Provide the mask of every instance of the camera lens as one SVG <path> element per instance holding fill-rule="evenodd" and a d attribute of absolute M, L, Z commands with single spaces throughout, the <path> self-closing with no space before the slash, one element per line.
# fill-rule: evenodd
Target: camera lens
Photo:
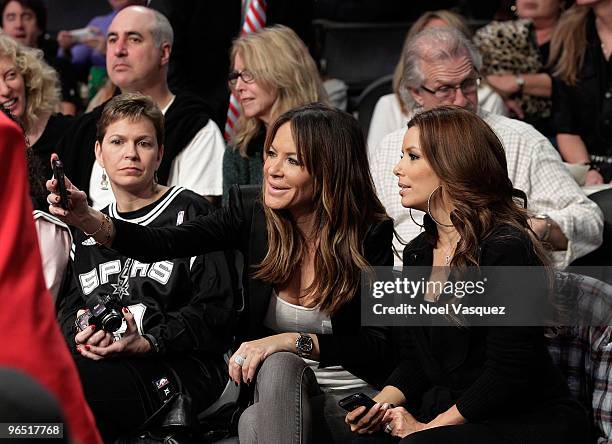
<path fill-rule="evenodd" d="M 114 310 L 110 310 L 108 313 L 103 316 L 101 321 L 103 330 L 108 332 L 113 333 L 118 330 L 121 326 L 123 317 L 118 313 Z"/>

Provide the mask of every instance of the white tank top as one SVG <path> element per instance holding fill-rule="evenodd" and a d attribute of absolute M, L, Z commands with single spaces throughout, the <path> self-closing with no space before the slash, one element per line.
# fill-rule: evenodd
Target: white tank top
<path fill-rule="evenodd" d="M 273 291 L 264 321 L 266 327 L 278 333 L 289 332 L 297 332 L 319 334 L 333 334 L 330 317 L 316 307 L 308 308 L 292 304 L 280 298 L 274 289 Z M 323 390 L 339 390 L 360 388 L 367 385 L 367 383 L 339 366 L 334 366 L 319 368 L 318 361 L 303 359 L 313 370 L 319 384 Z"/>

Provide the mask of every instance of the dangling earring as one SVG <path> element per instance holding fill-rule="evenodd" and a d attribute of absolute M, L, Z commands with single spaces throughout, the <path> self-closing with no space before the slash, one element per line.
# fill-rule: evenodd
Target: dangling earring
<path fill-rule="evenodd" d="M 516 4 L 513 4 L 510 8 L 511 12 L 517 17 L 518 17 L 517 7 Z"/>
<path fill-rule="evenodd" d="M 420 227 L 420 228 L 424 228 L 424 224 L 419 224 L 413 217 L 412 212 L 412 208 L 409 208 L 409 213 L 410 217 L 414 224 Z"/>
<path fill-rule="evenodd" d="M 427 212 L 430 217 L 437 225 L 445 227 L 454 227 L 453 223 L 449 225 L 441 223 L 434 218 L 431 212 L 430 204 L 431 202 L 432 197 L 437 190 L 442 188 L 441 187 L 440 185 L 434 189 L 431 193 L 428 199 L 427 204 Z"/>
<path fill-rule="evenodd" d="M 109 186 L 107 177 L 104 167 L 103 170 L 101 179 L 100 184 L 100 189 L 104 191 L 106 191 L 109 189 L 108 186 L 108 184 Z"/>

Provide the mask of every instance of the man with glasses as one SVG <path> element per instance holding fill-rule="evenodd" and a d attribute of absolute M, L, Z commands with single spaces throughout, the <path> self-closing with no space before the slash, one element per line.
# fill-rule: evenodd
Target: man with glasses
<path fill-rule="evenodd" d="M 531 126 L 523 122 L 479 110 L 477 92 L 480 81 L 479 72 L 481 65 L 481 57 L 468 39 L 452 28 L 429 28 L 416 35 L 405 47 L 403 76 L 400 90 L 406 103 L 412 105 L 413 113 L 445 105 L 456 105 L 479 114 L 498 136 L 505 147 L 509 176 L 515 187 L 526 193 L 528 208 L 532 216 L 530 222 L 535 233 L 552 248 L 556 267 L 563 267 L 598 247 L 602 241 L 603 219 L 601 212 L 595 203 L 588 199 L 563 164 L 558 154 L 547 139 Z M 404 241 L 409 241 L 420 233 L 420 228 L 410 218 L 409 212 L 401 206 L 397 185 L 397 179 L 392 172 L 401 152 L 405 129 L 401 129 L 386 136 L 377 147 L 369 147 L 371 170 L 378 194 L 389 215 L 394 218 L 396 231 Z M 421 224 L 422 213 L 412 210 L 415 220 Z M 403 245 L 396 241 L 398 251 L 403 250 Z M 458 150 L 461 146 L 461 141 L 457 141 Z"/>
<path fill-rule="evenodd" d="M 157 173 L 159 183 L 170 186 L 175 185 L 190 189 L 214 202 L 219 201 L 222 193 L 222 165 L 225 146 L 220 130 L 209 117 L 209 108 L 202 100 L 188 93 L 173 94 L 167 83 L 168 65 L 173 43 L 173 30 L 165 16 L 154 10 L 140 6 L 131 6 L 121 10 L 111 22 L 107 35 L 106 68 L 111 81 L 123 92 L 140 92 L 151 97 L 164 113 L 166 133 L 164 144 L 164 157 Z M 81 117 L 60 142 L 60 155 L 64 161 L 66 172 L 77 187 L 87 192 L 96 208 L 103 208 L 114 199 L 102 166 L 95 161 L 94 148 L 96 137 L 96 124 L 104 105 Z"/>

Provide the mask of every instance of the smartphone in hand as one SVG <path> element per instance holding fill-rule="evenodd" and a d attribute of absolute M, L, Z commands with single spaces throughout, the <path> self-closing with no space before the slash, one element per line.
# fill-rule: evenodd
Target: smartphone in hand
<path fill-rule="evenodd" d="M 366 412 L 368 411 L 376 404 L 375 401 L 368 396 L 360 392 L 348 396 L 342 399 L 337 404 L 346 411 L 350 412 L 356 409 L 361 406 L 366 407 Z"/>
<path fill-rule="evenodd" d="M 54 178 L 57 180 L 60 199 L 59 205 L 65 210 L 69 209 L 68 208 L 68 197 L 65 182 L 64 170 L 62 161 L 58 159 L 52 161 L 52 167 Z"/>

